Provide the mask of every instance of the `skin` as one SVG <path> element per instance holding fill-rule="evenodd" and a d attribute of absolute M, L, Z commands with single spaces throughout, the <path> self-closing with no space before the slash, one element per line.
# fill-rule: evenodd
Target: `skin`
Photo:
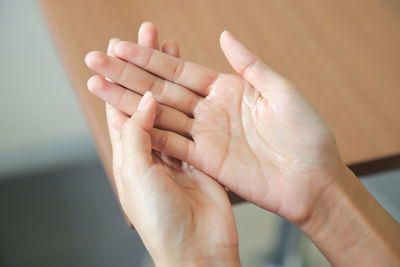
<path fill-rule="evenodd" d="M 208 174 L 242 197 L 295 223 L 300 223 L 308 219 L 312 210 L 312 206 L 322 191 L 332 183 L 333 179 L 343 166 L 340 159 L 332 133 L 323 121 L 298 91 L 293 88 L 284 79 L 273 72 L 228 33 L 224 32 L 221 36 L 221 46 L 230 63 L 240 75 L 235 75 L 219 73 L 199 65 L 181 60 L 152 49 L 126 42 L 118 42 L 115 46 L 116 59 L 99 52 L 90 52 L 85 59 L 89 67 L 114 81 L 120 85 L 112 84 L 97 76 L 90 79 L 87 85 L 91 91 L 127 114 L 133 114 L 136 104 L 144 92 L 151 90 L 160 104 L 156 127 L 151 133 L 153 148 L 190 164 Z M 130 89 L 126 90 L 120 84 Z"/>
<path fill-rule="evenodd" d="M 114 128 L 119 129 L 125 125 L 129 115 L 134 114 L 142 95 L 148 91 L 152 91 L 157 101 L 154 128 L 147 128 L 153 149 L 188 163 L 228 187 L 243 198 L 283 217 L 300 227 L 320 249 L 333 265 L 373 264 L 378 263 L 389 266 L 393 263 L 398 263 L 400 230 L 399 226 L 369 194 L 342 162 L 331 130 L 302 95 L 292 84 L 274 72 L 229 33 L 223 32 L 220 39 L 221 47 L 229 62 L 239 75 L 219 73 L 199 65 L 181 60 L 151 48 L 120 41 L 116 42 L 113 52 L 117 58 L 108 56 L 100 52 L 90 52 L 86 57 L 86 62 L 89 67 L 115 82 L 110 82 L 99 76 L 92 77 L 88 82 L 89 90 L 123 112 L 111 117 Z M 128 177 L 136 176 L 130 172 Z"/>
<path fill-rule="evenodd" d="M 156 103 L 152 94 L 148 93 L 142 100 L 141 108 L 127 122 L 125 115 L 110 105 L 106 106 L 109 128 L 113 149 L 113 165 L 114 175 L 122 208 L 139 233 L 145 245 L 157 266 L 239 266 L 238 245 L 238 238 L 231 205 L 224 188 L 213 179 L 200 171 L 160 153 L 152 152 L 151 147 L 151 139 L 149 133 L 153 127 L 156 114 Z M 158 49 L 157 31 L 151 23 L 143 23 L 139 31 L 139 44 Z M 162 47 L 163 51 L 174 56 L 179 56 L 179 49 L 176 43 L 167 40 Z M 111 39 L 107 53 L 114 57 L 113 48 L 118 39 Z M 119 131 L 110 124 L 119 124 L 121 117 L 124 122 L 123 131 Z"/>

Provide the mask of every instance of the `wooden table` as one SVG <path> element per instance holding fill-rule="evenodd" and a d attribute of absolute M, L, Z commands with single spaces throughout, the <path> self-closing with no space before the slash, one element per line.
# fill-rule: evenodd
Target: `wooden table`
<path fill-rule="evenodd" d="M 107 132 L 103 102 L 87 92 L 86 81 L 93 73 L 84 65 L 83 58 L 89 50 L 105 50 L 109 38 L 115 37 L 136 42 L 137 31 L 141 21 L 153 21 L 159 29 L 161 38 L 173 38 L 181 44 L 183 58 L 205 65 L 220 71 L 232 72 L 219 47 L 219 34 L 225 29 L 230 30 L 249 47 L 260 54 L 273 68 L 297 84 L 333 128 L 344 161 L 359 175 L 367 174 L 400 166 L 400 3 L 392 0 L 289 1 L 263 0 L 206 0 L 198 1 L 182 0 L 178 1 L 158 0 L 85 0 L 41 0 L 40 4 L 90 126 L 96 144 L 107 173 L 111 176 L 111 150 Z"/>

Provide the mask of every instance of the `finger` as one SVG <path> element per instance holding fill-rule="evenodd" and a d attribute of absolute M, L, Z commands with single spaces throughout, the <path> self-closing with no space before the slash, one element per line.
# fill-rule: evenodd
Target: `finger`
<path fill-rule="evenodd" d="M 106 103 L 106 116 L 109 133 L 111 143 L 113 152 L 113 163 L 114 177 L 119 172 L 122 165 L 122 156 L 121 137 L 117 127 L 117 122 L 123 122 L 124 114 L 116 109 L 110 105 Z M 107 54 L 111 56 L 115 56 L 114 49 L 116 43 L 120 40 L 116 38 L 110 38 L 107 48 Z M 125 121 L 128 119 L 125 117 Z"/>
<path fill-rule="evenodd" d="M 114 147 L 117 141 L 119 141 L 120 137 L 120 133 L 118 128 L 122 127 L 123 123 L 130 118 L 125 114 L 115 108 L 111 105 L 107 103 L 106 104 L 106 118 L 110 137 L 112 146 Z"/>
<path fill-rule="evenodd" d="M 143 22 L 140 27 L 138 33 L 138 44 L 144 46 L 150 47 L 154 49 L 159 49 L 158 40 L 158 34 L 157 29 L 152 22 Z M 108 45 L 107 50 L 107 55 L 114 57 L 116 57 L 115 53 L 114 52 L 115 44 L 119 42 L 121 40 L 117 38 L 111 38 Z"/>
<path fill-rule="evenodd" d="M 195 143 L 191 140 L 184 137 L 173 132 L 161 130 L 154 127 L 150 132 L 151 136 L 151 141 L 153 149 L 172 157 L 185 162 L 193 162 L 192 158 L 195 153 Z"/>
<path fill-rule="evenodd" d="M 113 128 L 115 130 L 120 131 L 125 123 L 129 118 L 128 116 L 114 107 L 110 105 L 114 112 L 112 113 L 114 113 L 110 119 L 110 124 Z"/>
<path fill-rule="evenodd" d="M 119 131 L 117 127 L 122 127 L 122 126 L 128 118 L 127 116 L 110 105 L 106 103 L 106 114 L 108 129 L 112 147 L 113 157 L 113 164 L 114 176 L 116 179 L 119 175 L 122 165 L 122 155 L 121 136 Z M 118 182 L 117 185 L 118 187 Z"/>
<path fill-rule="evenodd" d="M 111 142 L 113 145 L 113 139 L 120 139 L 119 131 L 122 129 L 123 124 L 127 121 L 129 117 L 116 109 L 108 103 L 104 98 L 106 105 L 107 123 L 109 127 Z M 156 27 L 150 22 L 143 22 L 140 27 L 138 33 L 138 43 L 141 45 L 150 47 L 158 49 L 158 35 Z M 115 44 L 121 40 L 117 38 L 111 38 L 108 45 L 107 50 L 107 55 L 112 57 L 116 57 L 114 50 Z M 88 84 L 97 85 L 97 86 L 88 87 L 90 91 L 96 90 L 96 92 L 99 92 L 99 85 L 104 83 L 99 83 L 100 79 L 96 82 L 92 81 L 88 81 Z M 132 115 L 136 111 L 136 107 L 140 100 L 138 95 L 138 99 L 135 103 L 135 110 L 127 114 Z M 112 81 L 107 78 L 105 79 L 112 84 Z M 124 109 L 119 108 L 124 112 Z M 113 104 L 115 103 L 109 102 Z"/>
<path fill-rule="evenodd" d="M 148 47 L 159 50 L 158 33 L 157 29 L 152 22 L 143 22 L 140 27 L 138 33 L 138 44 L 142 46 Z"/>
<path fill-rule="evenodd" d="M 220 45 L 223 51 L 231 66 L 251 84 L 258 90 L 261 92 L 265 91 L 269 89 L 281 86 L 282 78 L 272 70 L 256 56 L 237 40 L 236 40 L 232 34 L 225 30 L 220 37 Z M 116 44 L 116 50 L 119 46 L 119 44 Z"/>
<path fill-rule="evenodd" d="M 125 124 L 121 132 L 121 136 L 123 157 L 123 165 L 122 170 L 128 170 L 138 176 L 145 173 L 152 165 L 151 144 L 150 132 L 153 127 L 156 114 L 156 103 L 154 98 L 150 92 L 147 92 L 142 98 L 137 111 Z M 130 178 L 130 175 L 126 176 Z"/>
<path fill-rule="evenodd" d="M 123 112 L 113 120 L 114 122 L 113 126 L 120 130 L 127 117 L 124 113 L 131 115 L 135 112 L 142 96 L 118 85 L 108 81 L 103 76 L 92 76 L 88 81 L 87 86 L 90 92 L 94 94 L 106 102 Z M 167 106 L 158 103 L 157 108 L 157 114 L 155 123 L 155 127 L 166 130 L 172 131 L 191 138 L 191 127 L 193 120 L 182 112 Z"/>
<path fill-rule="evenodd" d="M 161 48 L 161 50 L 162 52 L 178 58 L 180 57 L 179 46 L 175 41 L 171 40 L 165 40 L 162 45 Z"/>
<path fill-rule="evenodd" d="M 114 52 L 115 48 L 115 45 L 121 40 L 117 38 L 111 38 L 109 41 L 107 49 L 107 55 L 114 57 L 116 56 Z"/>
<path fill-rule="evenodd" d="M 133 91 L 142 95 L 147 91 L 151 91 L 156 98 L 158 102 L 177 109 L 193 117 L 194 108 L 202 98 L 189 90 L 174 83 L 161 79 L 146 71 L 134 65 L 125 62 L 116 58 L 110 57 L 99 51 L 92 51 L 86 56 L 85 60 L 88 67 L 95 71 L 128 88 Z"/>
<path fill-rule="evenodd" d="M 119 42 L 114 49 L 117 56 L 137 66 L 158 76 L 177 84 L 179 84 L 195 92 L 200 95 L 205 96 L 210 92 L 210 87 L 218 77 L 218 72 L 212 70 L 200 65 L 182 60 L 150 48 L 139 46 L 139 45 L 127 42 Z"/>
<path fill-rule="evenodd" d="M 124 198 L 124 194 L 123 185 L 121 179 L 121 172 L 123 161 L 122 145 L 121 140 L 121 134 L 113 125 L 114 116 L 125 115 L 110 105 L 106 103 L 106 109 L 107 121 L 112 148 L 112 159 L 113 173 L 115 185 L 117 189 L 118 195 L 121 200 Z"/>

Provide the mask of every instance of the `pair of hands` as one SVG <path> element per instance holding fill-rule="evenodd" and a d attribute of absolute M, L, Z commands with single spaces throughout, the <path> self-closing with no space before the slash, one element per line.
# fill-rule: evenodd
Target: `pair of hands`
<path fill-rule="evenodd" d="M 221 47 L 228 61 L 239 75 L 223 74 L 199 65 L 179 59 L 179 46 L 171 40 L 163 44 L 162 52 L 158 51 L 157 31 L 151 23 L 143 23 L 140 29 L 138 45 L 114 39 L 110 41 L 108 55 L 101 52 L 90 52 L 85 59 L 89 67 L 103 76 L 92 76 L 88 82 L 89 90 L 107 102 L 107 114 L 114 158 L 114 173 L 121 204 L 129 218 L 135 226 L 156 263 L 169 264 L 183 264 L 215 261 L 239 263 L 237 233 L 232 211 L 227 195 L 222 185 L 226 186 L 241 197 L 298 225 L 302 225 L 312 221 L 316 204 L 319 198 L 345 169 L 338 152 L 332 132 L 301 94 L 248 50 L 228 32 L 222 32 L 220 40 Z"/>

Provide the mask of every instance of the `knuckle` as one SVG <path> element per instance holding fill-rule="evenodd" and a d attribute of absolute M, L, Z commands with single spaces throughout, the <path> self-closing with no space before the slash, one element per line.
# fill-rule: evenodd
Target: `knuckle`
<path fill-rule="evenodd" d="M 168 132 L 164 132 L 158 137 L 157 141 L 158 149 L 159 147 L 160 151 L 164 151 L 168 141 L 169 135 L 169 133 Z"/>
<path fill-rule="evenodd" d="M 122 110 L 123 106 L 124 99 L 127 97 L 128 91 L 126 90 L 124 90 L 116 100 L 115 102 L 115 106 L 119 109 Z"/>
<path fill-rule="evenodd" d="M 129 71 L 130 66 L 129 63 L 125 62 L 124 67 L 121 68 L 117 75 L 117 80 L 116 78 L 117 83 L 121 84 L 125 84 L 124 80 L 125 80 L 126 75 Z"/>
<path fill-rule="evenodd" d="M 144 68 L 148 67 L 150 63 L 152 58 L 153 58 L 155 50 L 153 49 L 149 49 L 149 53 L 143 65 Z"/>
<path fill-rule="evenodd" d="M 178 62 L 172 71 L 172 80 L 175 82 L 179 81 L 180 77 L 182 74 L 186 65 L 185 61 L 182 61 Z"/>
<path fill-rule="evenodd" d="M 259 62 L 259 59 L 257 58 L 253 60 L 248 63 L 240 72 L 240 74 L 244 76 L 248 71 L 252 70 L 255 65 Z"/>
<path fill-rule="evenodd" d="M 160 100 L 162 97 L 166 84 L 165 80 L 157 78 L 157 79 L 154 80 L 151 85 L 150 90 L 157 100 Z"/>

